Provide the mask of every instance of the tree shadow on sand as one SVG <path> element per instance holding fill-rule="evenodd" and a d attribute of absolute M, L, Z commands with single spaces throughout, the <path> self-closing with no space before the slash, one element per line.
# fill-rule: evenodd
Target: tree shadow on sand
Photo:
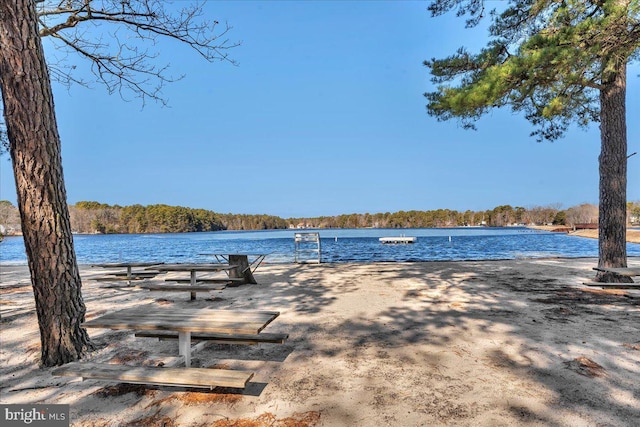
<path fill-rule="evenodd" d="M 357 266 L 335 266 L 304 282 L 322 283 L 335 270 L 352 268 L 356 277 L 324 292 L 315 299 L 308 299 L 310 283 L 305 284 L 298 295 L 275 296 L 282 306 L 298 307 L 298 297 L 305 299 L 304 310 L 309 313 L 330 312 L 333 299 L 353 291 L 370 277 L 378 283 L 370 285 L 372 293 L 398 282 L 412 282 L 411 289 L 404 289 L 403 300 L 414 304 L 397 304 L 366 318 L 352 317 L 332 326 L 314 321 L 296 324 L 299 337 L 293 357 L 307 358 L 316 355 L 346 364 L 345 375 L 362 375 L 362 387 L 376 387 L 375 376 L 399 385 L 374 394 L 381 402 L 380 417 L 384 416 L 384 403 L 398 405 L 398 399 L 434 423 L 457 424 L 467 422 L 471 425 L 484 412 L 506 412 L 515 422 L 566 425 L 577 419 L 616 425 L 632 425 L 640 416 L 640 395 L 637 384 L 640 355 L 637 344 L 640 315 L 640 299 L 631 297 L 626 293 L 594 290 L 575 286 L 589 278 L 590 270 L 550 265 L 533 277 L 518 271 L 519 261 L 494 263 L 484 261 L 449 264 L 443 262 L 407 264 L 402 266 L 379 264 L 375 271 L 359 275 Z M 493 372 L 502 371 L 512 380 L 500 390 L 488 391 L 481 384 L 465 385 L 464 378 L 449 377 L 452 363 L 466 364 L 466 370 L 481 370 L 489 384 Z M 313 387 L 324 384 L 339 388 L 339 384 L 305 378 L 295 385 L 311 394 Z M 359 360 L 379 359 L 380 372 L 358 371 Z M 544 410 L 539 404 L 529 405 L 516 394 L 543 393 Z M 485 351 L 474 351 L 475 342 L 495 335 L 499 331 L 499 341 L 495 343 L 478 343 Z M 500 399 L 468 397 L 477 392 L 502 395 Z M 421 343 L 429 343 L 432 349 L 428 354 L 413 349 Z M 619 322 L 622 318 L 626 326 L 622 330 Z M 315 287 L 312 293 L 321 294 Z"/>
<path fill-rule="evenodd" d="M 215 297 L 192 302 L 169 298 L 163 304 L 199 307 L 278 310 L 282 315 L 264 331 L 289 333 L 290 339 L 284 345 L 236 346 L 212 346 L 199 356 L 205 365 L 224 364 L 232 368 L 250 366 L 258 371 L 256 383 L 244 391 L 215 389 L 188 403 L 179 397 L 196 391 L 145 387 L 155 393 L 148 395 L 135 388 L 109 397 L 80 392 L 88 386 L 79 387 L 72 408 L 100 408 L 100 399 L 110 400 L 104 409 L 93 409 L 84 419 L 118 420 L 120 408 L 133 408 L 134 419 L 170 417 L 187 404 L 190 411 L 221 414 L 240 413 L 257 418 L 251 406 L 269 399 L 271 387 L 289 397 L 291 412 L 316 407 L 322 418 L 337 425 L 397 425 L 401 423 L 448 425 L 492 425 L 499 420 L 507 420 L 514 425 L 564 426 L 575 423 L 629 426 L 640 418 L 640 393 L 637 387 L 640 362 L 639 334 L 640 300 L 629 297 L 630 293 L 595 291 L 577 286 L 589 278 L 591 262 L 530 261 L 506 261 L 305 265 L 273 265 L 256 275 L 260 285 L 249 285 L 221 291 Z M 39 395 L 40 401 L 57 401 L 63 388 L 53 388 Z M 350 312 L 336 308 L 346 300 L 362 303 Z M 231 403 L 213 395 L 240 396 Z M 361 396 L 355 412 L 352 400 L 355 395 Z M 132 340 L 124 340 L 118 345 L 130 345 Z M 212 425 L 212 415 L 202 425 Z M 402 420 L 393 415 L 403 411 Z"/>

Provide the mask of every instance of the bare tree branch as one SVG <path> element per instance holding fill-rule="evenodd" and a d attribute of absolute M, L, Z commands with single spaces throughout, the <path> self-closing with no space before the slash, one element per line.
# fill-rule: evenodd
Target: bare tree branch
<path fill-rule="evenodd" d="M 74 83 L 89 86 L 88 82 L 74 76 L 76 65 L 67 66 L 72 52 L 91 62 L 90 68 L 97 81 L 105 86 L 110 94 L 117 92 L 125 99 L 132 95 L 141 99 L 144 104 L 148 98 L 165 104 L 166 100 L 162 96 L 162 89 L 165 83 L 177 81 L 183 77 L 168 75 L 169 65 L 158 65 L 159 51 L 149 50 L 162 39 L 170 40 L 187 45 L 209 62 L 220 61 L 237 64 L 229 55 L 229 50 L 238 46 L 239 42 L 232 42 L 226 37 L 231 29 L 228 24 L 220 25 L 218 20 L 205 18 L 204 2 L 199 1 L 182 8 L 182 3 L 162 0 L 43 0 L 37 5 L 41 37 L 50 37 L 56 46 L 56 54 L 68 54 L 49 63 L 52 79 L 68 86 Z"/>
<path fill-rule="evenodd" d="M 183 75 L 174 76 L 169 73 L 169 63 L 160 64 L 158 42 L 163 39 L 187 45 L 209 62 L 219 61 L 237 65 L 229 55 L 229 50 L 241 44 L 230 40 L 226 37 L 232 28 L 226 23 L 221 25 L 219 21 L 205 16 L 205 0 L 195 0 L 185 6 L 185 1 L 155 0 L 35 0 L 38 18 L 40 36 L 51 40 L 55 48 L 49 51 L 47 65 L 51 79 L 69 88 L 74 84 L 89 87 L 96 82 L 104 86 L 110 94 L 118 93 L 122 99 L 139 98 L 144 106 L 149 98 L 166 106 L 167 101 L 162 95 L 163 85 L 182 79 Z M 96 80 L 91 82 L 79 76 L 78 65 L 85 59 Z M 3 121 L 0 119 L 0 156 L 6 150 L 7 140 Z"/>

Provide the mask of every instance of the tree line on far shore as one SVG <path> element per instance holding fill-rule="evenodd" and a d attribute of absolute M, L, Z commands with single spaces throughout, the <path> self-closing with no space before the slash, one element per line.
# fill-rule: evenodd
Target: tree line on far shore
<path fill-rule="evenodd" d="M 78 233 L 169 233 L 215 231 L 224 230 L 255 230 L 287 228 L 288 222 L 276 216 L 264 215 L 223 214 L 207 210 L 160 204 L 144 206 L 138 204 L 124 207 L 107 205 L 96 202 L 79 202 L 70 207 L 72 230 Z"/>
<path fill-rule="evenodd" d="M 543 225 L 574 226 L 578 224 L 596 224 L 598 219 L 598 205 L 583 204 L 562 210 L 557 206 L 532 207 L 528 208 L 505 205 L 498 206 L 491 210 L 462 212 L 446 209 L 423 211 L 404 211 L 369 214 L 349 214 L 308 218 L 291 218 L 285 219 L 271 215 L 243 214 L 222 214 L 207 210 L 160 204 L 144 206 L 138 204 L 129 206 L 110 205 L 91 201 L 83 201 L 69 206 L 73 232 L 84 234 L 143 233 L 168 233 L 231 230 L 256 230 L 298 228 L 429 228 L 467 226 L 480 226 Z M 0 201 L 0 231 L 4 234 L 20 234 L 20 223 L 18 209 L 7 201 Z M 629 224 L 640 223 L 640 202 L 628 202 Z"/>

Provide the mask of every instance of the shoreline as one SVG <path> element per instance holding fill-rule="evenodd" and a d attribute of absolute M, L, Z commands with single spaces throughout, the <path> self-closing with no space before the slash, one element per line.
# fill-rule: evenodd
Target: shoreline
<path fill-rule="evenodd" d="M 200 391 L 166 387 L 149 387 L 51 376 L 51 368 L 39 368 L 39 335 L 27 266 L 17 266 L 0 270 L 2 320 L 0 358 L 1 403 L 70 404 L 72 427 L 109 427 L 117 425 L 159 425 L 189 427 L 227 427 L 236 425 L 357 426 L 402 425 L 474 426 L 523 425 L 585 426 L 590 425 L 635 426 L 640 418 L 640 369 L 640 291 L 605 291 L 581 285 L 595 276 L 596 257 L 485 261 L 386 262 L 330 264 L 264 264 L 254 273 L 260 285 L 245 285 L 204 294 L 191 302 L 184 293 L 152 292 L 126 287 L 115 288 L 96 280 L 105 270 L 81 264 L 80 269 L 88 320 L 115 310 L 151 304 L 161 310 L 182 307 L 248 310 L 276 310 L 282 314 L 264 331 L 290 334 L 286 343 L 251 346 L 212 344 L 193 355 L 197 366 L 253 371 L 256 376 L 245 390 Z M 88 330 L 98 349 L 87 355 L 87 361 L 155 365 L 176 351 L 176 343 L 134 337 L 133 331 Z M 629 264 L 640 267 L 640 259 L 634 258 Z M 164 284 L 164 276 L 153 280 Z"/>
<path fill-rule="evenodd" d="M 595 239 L 598 239 L 599 235 L 598 229 L 587 229 L 573 230 L 569 227 L 563 226 L 527 226 L 527 228 L 538 230 L 554 232 L 560 232 L 565 233 L 572 236 Z M 626 243 L 640 243 L 640 230 L 633 230 L 627 229 L 626 238 Z"/>
<path fill-rule="evenodd" d="M 372 233 L 363 229 L 354 229 L 345 233 L 327 231 L 323 239 L 323 261 L 333 263 L 360 262 L 409 261 L 413 262 L 451 260 L 513 259 L 535 259 L 541 257 L 582 257 L 597 256 L 597 242 L 572 239 L 567 236 L 597 238 L 597 230 L 582 230 L 570 233 L 550 233 L 548 229 L 553 227 L 518 227 L 517 229 L 503 228 L 495 232 L 490 229 L 478 231 L 468 231 L 461 228 L 454 232 L 432 229 L 402 230 L 408 235 L 418 235 L 418 243 L 411 247 L 389 245 L 381 246 L 377 237 L 387 232 Z M 208 262 L 200 253 L 210 251 L 213 246 L 218 251 L 239 250 L 234 248 L 242 247 L 242 252 L 255 253 L 265 252 L 271 255 L 265 262 L 286 263 L 295 261 L 295 250 L 291 247 L 292 235 L 275 230 L 261 231 L 249 231 L 250 235 L 243 241 L 242 235 L 222 236 L 194 233 L 154 235 L 145 240 L 146 235 L 104 235 L 78 238 L 75 246 L 78 264 L 90 264 L 121 261 L 186 262 Z M 25 257 L 22 238 L 15 236 L 1 243 L 0 265 L 26 265 L 28 261 Z M 632 243 L 627 250 L 629 257 L 640 256 L 640 230 L 628 230 L 628 242 Z M 497 245 L 489 241 L 494 235 L 506 240 Z M 182 249 L 179 253 L 171 248 L 178 244 Z M 529 239 L 529 235 L 536 235 L 540 238 Z M 477 240 L 467 239 L 477 235 Z M 242 244 L 236 245 L 234 239 Z M 361 237 L 366 240 L 356 240 Z"/>
<path fill-rule="evenodd" d="M 598 229 L 581 229 L 575 230 L 567 226 L 542 226 L 530 225 L 528 226 L 522 226 L 522 228 L 551 232 L 564 233 L 572 236 L 588 238 L 594 239 L 598 239 L 599 234 Z M 627 243 L 640 243 L 640 229 L 627 229 L 626 240 Z M 467 227 L 435 227 L 432 229 L 436 230 L 454 228 L 487 228 L 491 229 L 493 227 L 473 226 Z M 282 231 L 285 229 L 274 229 L 270 230 L 225 230 L 223 231 L 236 232 L 240 232 L 244 231 L 248 232 L 263 231 Z M 22 237 L 21 233 L 16 234 L 6 234 L 2 237 Z M 84 236 L 103 235 L 100 233 L 96 233 L 92 234 L 75 234 L 73 235 Z M 346 230 L 339 228 L 327 228 L 325 229 L 312 229 L 315 230 Z M 372 228 L 362 227 L 364 228 L 355 228 L 358 229 L 374 229 Z M 164 234 L 162 233 L 142 233 L 145 234 Z M 412 230 L 412 228 L 407 228 L 406 230 Z M 137 233 L 127 233 L 133 235 Z M 402 230 L 404 229 L 392 229 L 395 230 Z M 185 232 L 185 234 L 189 234 L 189 232 Z M 166 233 L 169 234 L 176 234 L 174 233 Z M 501 228 L 505 227 L 497 227 Z"/>

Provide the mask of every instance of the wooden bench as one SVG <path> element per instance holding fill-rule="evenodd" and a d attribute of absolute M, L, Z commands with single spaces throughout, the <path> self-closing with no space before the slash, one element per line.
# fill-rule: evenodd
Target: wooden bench
<path fill-rule="evenodd" d="M 635 289 L 640 290 L 640 283 L 611 283 L 601 282 L 584 282 L 583 284 L 587 286 L 594 287 L 600 287 L 604 289 Z"/>
<path fill-rule="evenodd" d="M 147 285 L 142 285 L 138 287 L 151 291 L 179 291 L 202 292 L 207 292 L 211 291 L 222 290 L 227 286 L 223 284 L 215 285 L 199 284 L 194 286 L 188 285 L 183 285 L 175 284 L 177 285 L 165 284 L 151 284 Z"/>
<path fill-rule="evenodd" d="M 85 362 L 73 362 L 52 370 L 52 376 L 71 376 L 89 379 L 110 380 L 127 383 L 154 385 L 204 388 L 212 389 L 218 387 L 244 388 L 255 373 L 221 369 L 193 368 L 136 367 L 123 365 L 90 363 Z"/>
<path fill-rule="evenodd" d="M 125 277 L 127 276 L 121 276 L 113 275 L 111 276 L 104 276 L 93 278 L 91 279 L 98 281 L 142 281 L 147 279 L 152 277 L 133 276 L 129 278 Z"/>
<path fill-rule="evenodd" d="M 208 341 L 216 343 L 231 344 L 245 344 L 252 345 L 260 343 L 268 343 L 283 344 L 288 338 L 288 334 L 280 333 L 241 334 L 236 334 L 232 335 L 226 334 L 196 333 L 191 333 L 191 341 Z M 178 333 L 171 331 L 137 331 L 135 334 L 136 337 L 144 337 L 157 338 L 161 340 L 169 340 L 178 339 Z"/>
<path fill-rule="evenodd" d="M 134 272 L 129 275 L 125 272 L 120 272 L 118 273 L 113 273 L 113 276 L 127 278 L 153 278 L 159 274 L 161 273 L 157 272 Z"/>
<path fill-rule="evenodd" d="M 634 267 L 606 268 L 594 267 L 593 270 L 602 272 L 606 272 L 616 274 L 622 276 L 626 276 L 631 277 L 636 276 L 640 276 L 640 267 Z"/>
<path fill-rule="evenodd" d="M 238 284 L 244 283 L 244 279 L 240 278 L 200 278 L 195 282 L 204 284 L 209 283 L 216 283 L 233 284 L 237 283 Z M 190 283 L 192 279 L 188 278 L 180 278 L 176 279 L 165 279 L 165 281 L 170 281 L 180 283 Z"/>
<path fill-rule="evenodd" d="M 195 301 L 196 297 L 196 293 L 215 291 L 223 290 L 227 286 L 223 284 L 217 285 L 213 285 L 199 284 L 194 286 L 188 285 L 182 285 L 160 284 L 162 285 L 154 284 L 150 284 L 146 285 L 139 286 L 139 288 L 144 289 L 151 291 L 164 291 L 168 292 L 181 291 L 186 291 L 190 293 L 190 299 Z"/>

